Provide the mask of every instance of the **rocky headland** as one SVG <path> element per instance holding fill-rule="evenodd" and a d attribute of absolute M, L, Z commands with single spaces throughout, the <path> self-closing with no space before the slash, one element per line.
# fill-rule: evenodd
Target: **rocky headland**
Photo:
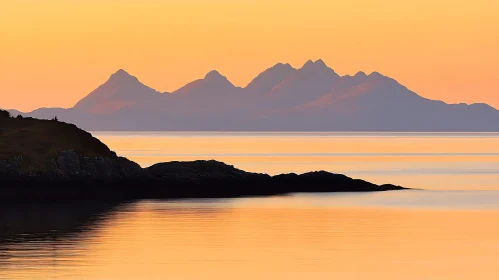
<path fill-rule="evenodd" d="M 217 161 L 170 162 L 158 163 L 147 168 L 141 168 L 138 164 L 123 157 L 119 157 L 104 144 L 89 133 L 71 124 L 60 122 L 56 119 L 50 120 L 17 117 L 13 118 L 5 111 L 0 111 L 0 200 L 53 200 L 68 199 L 117 200 L 146 198 L 150 199 L 161 198 L 211 198 L 272 195 L 301 192 L 345 192 L 398 190 L 404 188 L 388 184 L 379 185 L 337 174 L 321 171 L 302 174 L 284 174 L 276 176 L 247 172 Z"/>

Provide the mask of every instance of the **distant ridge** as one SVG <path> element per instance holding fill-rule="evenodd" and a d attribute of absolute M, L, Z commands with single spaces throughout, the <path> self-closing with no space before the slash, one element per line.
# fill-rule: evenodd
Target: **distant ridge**
<path fill-rule="evenodd" d="M 289 64 L 279 63 L 267 69 L 257 76 L 244 88 L 236 87 L 224 76 L 215 70 L 209 72 L 202 78 L 192 82 L 171 93 L 161 93 L 143 84 L 139 80 L 122 69 L 111 75 L 107 81 L 78 102 L 73 108 L 43 108 L 27 113 L 11 110 L 12 115 L 20 114 L 42 118 L 52 118 L 56 116 L 62 120 L 74 123 L 88 130 L 191 130 L 244 131 L 396 131 L 441 131 L 448 132 L 499 131 L 499 111 L 486 104 L 450 104 L 421 97 L 393 79 L 377 72 L 367 74 L 361 71 L 352 76 L 340 76 L 321 59 L 314 61 L 310 60 L 297 70 Z"/>

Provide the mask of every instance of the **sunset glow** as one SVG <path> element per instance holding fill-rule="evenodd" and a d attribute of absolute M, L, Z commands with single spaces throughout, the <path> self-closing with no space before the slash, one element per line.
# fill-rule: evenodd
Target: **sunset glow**
<path fill-rule="evenodd" d="M 368 1 L 292 0 L 243 0 L 239 1 L 169 0 L 118 1 L 108 0 L 69 1 L 63 0 L 37 1 L 3 1 L 0 11 L 0 107 L 30 110 L 40 107 L 70 107 L 106 80 L 112 73 L 121 68 L 136 76 L 144 83 L 160 91 L 172 91 L 216 68 L 237 86 L 244 86 L 260 72 L 278 62 L 288 62 L 297 69 L 307 60 L 321 58 L 340 75 L 377 71 L 394 78 L 422 96 L 454 103 L 484 102 L 499 109 L 499 97 L 497 93 L 499 74 L 499 17 L 499 2 L 494 0 L 461 1 L 457 2 L 448 0 L 434 1 L 427 0 L 406 2 L 393 0 Z"/>

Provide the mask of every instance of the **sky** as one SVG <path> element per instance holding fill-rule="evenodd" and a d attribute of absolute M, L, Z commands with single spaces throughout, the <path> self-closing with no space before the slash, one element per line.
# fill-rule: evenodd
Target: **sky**
<path fill-rule="evenodd" d="M 340 75 L 377 71 L 393 78 L 422 96 L 452 103 L 468 103 L 483 102 L 499 108 L 499 12 L 499 0 L 458 1 L 446 0 L 421 0 L 417 1 L 375 0 L 338 1 L 334 0 L 162 0 L 17 0 L 2 2 L 0 12 L 0 107 L 27 111 L 42 107 L 70 107 L 105 81 L 114 72 L 121 68 L 138 77 L 143 83 L 160 91 L 173 91 L 214 69 L 218 70 L 237 86 L 245 86 L 259 73 L 279 62 L 289 63 L 298 69 L 309 59 L 322 59 Z"/>

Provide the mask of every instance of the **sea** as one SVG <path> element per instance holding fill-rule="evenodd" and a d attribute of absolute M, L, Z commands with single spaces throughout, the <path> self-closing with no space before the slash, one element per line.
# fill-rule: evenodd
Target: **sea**
<path fill-rule="evenodd" d="M 320 170 L 343 174 L 380 184 L 389 183 L 404 186 L 412 190 L 366 193 L 296 194 L 271 197 L 197 200 L 146 200 L 117 203 L 78 203 L 8 204 L 0 205 L 0 279 L 218 279 L 499 279 L 499 137 L 499 133 L 322 133 L 214 132 L 92 132 L 95 136 L 116 152 L 146 167 L 158 162 L 215 159 L 246 171 L 274 174 Z"/>

